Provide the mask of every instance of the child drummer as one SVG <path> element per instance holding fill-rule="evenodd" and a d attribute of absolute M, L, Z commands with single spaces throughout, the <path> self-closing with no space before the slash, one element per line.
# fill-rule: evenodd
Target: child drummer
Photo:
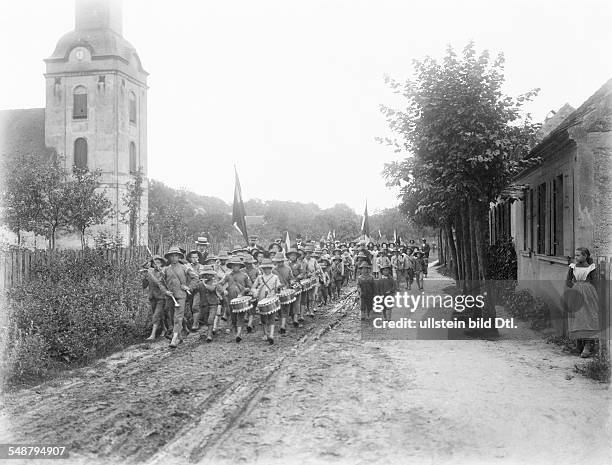
<path fill-rule="evenodd" d="M 387 307 L 384 303 L 384 297 L 389 296 L 394 296 L 397 292 L 397 285 L 392 275 L 392 268 L 390 262 L 386 261 L 381 264 L 380 268 L 381 278 L 376 281 L 376 293 L 381 296 L 383 296 L 383 319 L 390 320 L 392 307 Z"/>
<path fill-rule="evenodd" d="M 286 258 L 284 252 L 276 252 L 272 260 L 276 265 L 273 271 L 274 274 L 278 276 L 281 283 L 284 289 L 291 289 L 291 285 L 293 281 L 291 268 L 286 263 Z M 281 318 L 280 329 L 280 334 L 286 334 L 286 322 L 287 318 L 290 314 L 291 304 L 281 304 L 280 314 Z"/>
<path fill-rule="evenodd" d="M 238 257 L 231 257 L 227 262 L 227 267 L 231 270 L 219 285 L 227 285 L 227 298 L 231 304 L 232 299 L 250 294 L 252 283 L 247 274 L 242 271 L 244 264 Z M 239 343 L 242 339 L 242 329 L 245 324 L 244 313 L 237 312 L 232 309 L 231 317 L 232 321 L 232 325 L 236 330 L 236 342 Z"/>
<path fill-rule="evenodd" d="M 194 312 L 194 325 L 200 326 L 200 322 L 207 325 L 207 334 L 206 343 L 212 342 L 212 337 L 216 332 L 220 315 L 220 308 L 221 298 L 223 291 L 221 287 L 218 283 L 217 273 L 212 265 L 204 265 L 200 272 L 200 280 L 195 291 L 199 296 L 199 309 Z"/>
<path fill-rule="evenodd" d="M 272 273 L 272 270 L 275 266 L 271 259 L 263 259 L 260 268 L 263 273 L 256 278 L 251 290 L 257 301 L 261 303 L 262 299 L 276 296 L 277 292 L 282 288 L 282 283 L 277 275 Z M 261 322 L 264 334 L 263 339 L 270 344 L 274 344 L 274 326 L 277 308 L 268 310 L 260 309 Z"/>

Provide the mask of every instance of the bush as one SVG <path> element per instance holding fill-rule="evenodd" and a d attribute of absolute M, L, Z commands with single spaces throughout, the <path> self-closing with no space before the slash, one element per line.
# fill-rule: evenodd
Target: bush
<path fill-rule="evenodd" d="M 8 353 L 22 353 L 24 361 L 11 365 L 12 374 L 19 375 L 20 371 L 33 369 L 36 364 L 44 369 L 44 363 L 40 363 L 37 358 L 42 351 L 49 358 L 69 365 L 85 363 L 119 349 L 139 339 L 146 334 L 149 323 L 149 310 L 146 296 L 142 289 L 136 264 L 112 264 L 94 251 L 87 251 L 80 259 L 69 253 L 62 253 L 50 263 L 33 268 L 37 278 L 13 289 L 8 293 L 11 323 L 16 329 L 9 343 Z M 28 333 L 28 339 L 20 335 Z"/>
<path fill-rule="evenodd" d="M 505 307 L 510 315 L 519 319 L 529 321 L 532 329 L 540 330 L 550 326 L 550 310 L 547 304 L 541 298 L 534 298 L 530 292 L 526 289 L 522 289 L 509 294 Z"/>
<path fill-rule="evenodd" d="M 487 259 L 488 263 L 488 273 L 489 279 L 493 281 L 493 289 L 496 301 L 502 304 L 514 293 L 517 282 L 517 258 L 514 245 L 510 238 L 503 236 L 497 240 L 497 242 L 489 247 Z"/>
<path fill-rule="evenodd" d="M 575 365 L 575 371 L 584 375 L 585 376 L 602 382 L 609 383 L 611 376 L 611 367 L 609 358 L 604 354 L 597 354 L 583 366 Z"/>

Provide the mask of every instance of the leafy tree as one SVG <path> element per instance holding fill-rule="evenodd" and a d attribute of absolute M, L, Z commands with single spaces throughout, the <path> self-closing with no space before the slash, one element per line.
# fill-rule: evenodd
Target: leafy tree
<path fill-rule="evenodd" d="M 489 203 L 499 197 L 510 184 L 514 175 L 527 166 L 523 158 L 535 142 L 539 125 L 533 124 L 529 115 L 522 115 L 522 106 L 537 95 L 537 89 L 515 97 L 508 96 L 503 92 L 504 76 L 504 58 L 502 54 L 493 59 L 486 50 L 477 55 L 474 44 L 470 42 L 459 57 L 450 46 L 441 62 L 429 57 L 415 62 L 415 78 L 402 83 L 387 79 L 388 83 L 394 91 L 404 97 L 407 105 L 405 110 L 397 110 L 382 106 L 382 110 L 392 131 L 399 135 L 399 140 L 383 140 L 397 151 L 404 151 L 413 155 L 404 160 L 386 165 L 384 173 L 389 184 L 400 185 L 402 202 L 401 209 L 421 224 L 445 229 L 455 263 L 457 281 L 464 291 L 479 291 L 487 279 L 486 251 L 488 246 L 487 217 Z"/>
<path fill-rule="evenodd" d="M 84 250 L 85 246 L 85 233 L 88 227 L 95 225 L 103 224 L 112 211 L 112 202 L 109 200 L 104 192 L 98 192 L 100 172 L 96 171 L 92 172 L 88 170 L 74 167 L 71 179 L 66 187 L 69 189 L 70 215 L 69 224 L 77 230 L 81 236 L 81 245 Z"/>

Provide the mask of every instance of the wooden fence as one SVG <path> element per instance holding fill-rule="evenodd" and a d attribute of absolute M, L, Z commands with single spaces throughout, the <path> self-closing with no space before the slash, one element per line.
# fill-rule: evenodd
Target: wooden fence
<path fill-rule="evenodd" d="M 7 289 L 28 281 L 32 278 L 32 270 L 39 265 L 48 265 L 52 263 L 61 255 L 63 256 L 67 255 L 75 259 L 82 258 L 85 253 L 83 250 L 68 250 L 56 251 L 36 250 L 36 251 L 11 249 L 13 250 L 0 251 L 0 288 Z M 148 258 L 148 253 L 145 247 L 131 247 L 112 250 L 102 250 L 98 251 L 107 260 L 113 263 L 126 263 L 143 262 Z"/>

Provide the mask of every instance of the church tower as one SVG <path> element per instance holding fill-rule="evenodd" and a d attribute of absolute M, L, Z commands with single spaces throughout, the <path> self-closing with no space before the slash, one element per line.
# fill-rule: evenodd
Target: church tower
<path fill-rule="evenodd" d="M 61 37 L 52 55 L 46 59 L 46 74 L 45 144 L 64 156 L 67 170 L 75 166 L 101 171 L 101 185 L 111 200 L 116 211 L 102 229 L 114 235 L 122 235 L 124 245 L 146 245 L 148 240 L 147 123 L 147 75 L 134 48 L 122 35 L 122 10 L 120 0 L 76 0 L 75 29 Z M 125 197 L 129 183 L 133 184 L 139 172 L 142 177 L 143 193 L 140 202 L 140 209 L 136 215 L 126 215 Z"/>

